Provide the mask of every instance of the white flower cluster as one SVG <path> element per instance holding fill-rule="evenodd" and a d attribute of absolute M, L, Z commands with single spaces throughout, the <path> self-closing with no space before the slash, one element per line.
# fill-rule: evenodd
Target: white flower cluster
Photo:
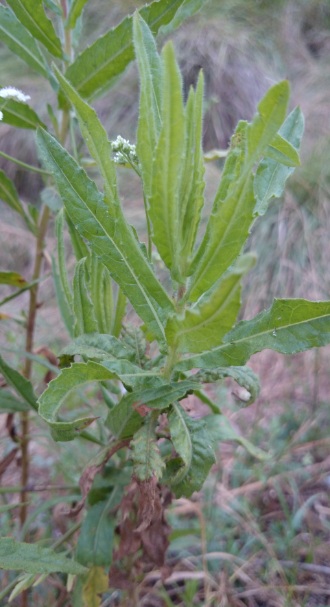
<path fill-rule="evenodd" d="M 137 164 L 138 160 L 136 152 L 136 146 L 130 143 L 129 141 L 118 135 L 115 141 L 111 143 L 112 150 L 114 154 L 114 161 L 119 164 L 125 164 L 128 162 L 133 164 Z"/>
<path fill-rule="evenodd" d="M 14 87 L 8 86 L 9 87 L 0 88 L 0 98 L 5 99 L 13 99 L 20 102 L 25 103 L 30 99 L 30 96 L 25 94 L 21 91 L 18 89 Z M 0 122 L 3 118 L 3 113 L 4 112 L 0 111 Z"/>

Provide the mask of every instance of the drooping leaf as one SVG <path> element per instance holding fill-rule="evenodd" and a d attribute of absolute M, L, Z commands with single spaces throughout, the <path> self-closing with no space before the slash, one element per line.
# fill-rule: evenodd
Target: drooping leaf
<path fill-rule="evenodd" d="M 28 404 L 16 398 L 8 391 L 2 388 L 0 391 L 0 413 L 14 413 L 24 411 L 28 411 L 30 408 Z"/>
<path fill-rule="evenodd" d="M 193 492 L 200 490 L 215 460 L 214 454 L 211 442 L 207 434 L 203 420 L 195 420 L 189 416 L 179 404 L 174 404 L 173 409 L 168 418 L 169 422 L 171 439 L 175 450 L 179 457 L 169 461 L 167 469 L 167 479 L 171 486 L 174 492 L 176 497 L 190 497 Z"/>
<path fill-rule="evenodd" d="M 256 197 L 256 201 L 255 213 L 259 215 L 263 215 L 267 209 L 268 203 L 272 198 L 277 198 L 282 195 L 287 178 L 292 174 L 294 168 L 280 164 L 274 160 L 269 158 L 263 159 L 258 168 L 255 176 L 254 189 Z M 289 141 L 295 150 L 299 150 L 304 128 L 304 121 L 303 114 L 298 106 L 289 115 L 280 129 L 279 133 L 285 140 Z"/>
<path fill-rule="evenodd" d="M 69 573 L 75 575 L 86 573 L 86 568 L 75 561 L 64 556 L 56 552 L 49 548 L 42 547 L 37 544 L 30 544 L 22 542 L 18 542 L 11 538 L 0 538 L 0 568 L 8 570 L 22 570 L 28 573 L 49 573 L 58 572 Z"/>
<path fill-rule="evenodd" d="M 166 329 L 166 334 L 169 344 L 174 344 L 180 352 L 203 352 L 221 344 L 223 338 L 235 324 L 241 303 L 241 278 L 252 266 L 255 262 L 255 257 L 251 255 L 245 255 L 240 260 L 215 286 L 216 287 L 199 299 L 195 305 L 186 309 L 183 317 L 178 315 L 169 319 Z"/>
<path fill-rule="evenodd" d="M 91 382 L 99 382 L 113 379 L 118 377 L 103 366 L 93 361 L 89 361 L 86 363 L 73 363 L 70 367 L 62 369 L 61 373 L 54 379 L 49 384 L 47 388 L 39 398 L 39 413 L 44 420 L 49 424 L 54 440 L 59 441 L 69 441 L 74 439 L 85 428 L 94 421 L 94 417 L 81 418 L 71 421 L 58 421 L 57 414 L 68 394 L 73 390 L 84 384 Z"/>
<path fill-rule="evenodd" d="M 176 61 L 172 44 L 168 43 L 163 50 L 162 56 L 164 69 L 162 93 L 161 128 L 156 149 L 154 153 L 152 178 L 149 199 L 149 214 L 152 224 L 152 238 L 164 262 L 171 271 L 174 278 L 180 280 L 179 268 L 180 264 L 180 214 L 179 201 L 182 172 L 182 161 L 185 138 L 185 129 L 184 112 L 181 76 Z"/>
<path fill-rule="evenodd" d="M 258 105 L 258 112 L 251 124 L 240 122 L 232 138 L 230 151 L 227 157 L 221 181 L 215 199 L 204 237 L 193 261 L 190 271 L 192 276 L 187 295 L 190 301 L 194 301 L 212 286 L 217 279 L 227 270 L 239 255 L 247 238 L 254 219 L 254 211 L 255 201 L 253 183 L 253 168 L 261 160 L 277 133 L 284 120 L 289 96 L 289 86 L 286 80 L 270 88 Z"/>
<path fill-rule="evenodd" d="M 7 364 L 0 355 L 0 372 L 3 376 L 7 383 L 9 385 L 14 388 L 17 394 L 23 398 L 33 409 L 37 410 L 37 398 L 33 390 L 32 383 L 17 371 Z"/>
<path fill-rule="evenodd" d="M 38 141 L 40 150 L 46 165 L 53 173 L 67 211 L 78 230 L 89 241 L 90 247 L 106 267 L 111 275 L 128 297 L 136 311 L 149 327 L 152 333 L 161 340 L 165 342 L 164 327 L 165 316 L 173 309 L 173 305 L 151 268 L 140 248 L 131 229 L 122 216 L 115 222 L 109 217 L 109 208 L 97 190 L 95 185 L 62 146 L 46 132 L 40 130 L 38 134 Z"/>
<path fill-rule="evenodd" d="M 27 284 L 26 280 L 22 277 L 19 273 L 10 271 L 0 271 L 0 284 L 4 284 L 19 287 L 26 286 Z"/>
<path fill-rule="evenodd" d="M 44 10 L 42 0 L 7 0 L 8 4 L 14 12 L 17 18 L 20 22 L 30 33 L 33 37 L 41 42 L 53 56 L 62 58 L 62 48 L 61 43 L 55 31 L 53 24 L 48 18 Z"/>
<path fill-rule="evenodd" d="M 31 129 L 35 130 L 39 126 L 46 128 L 44 124 L 33 109 L 26 104 L 15 100 L 15 99 L 0 99 L 0 109 L 3 115 L 2 122 L 14 126 L 18 128 Z"/>
<path fill-rule="evenodd" d="M 69 13 L 66 24 L 66 28 L 67 27 L 71 29 L 74 29 L 77 20 L 80 16 L 81 15 L 85 5 L 86 4 L 88 0 L 73 0 L 71 3 Z"/>
<path fill-rule="evenodd" d="M 156 429 L 158 421 L 156 416 L 148 414 L 142 427 L 136 432 L 132 441 L 131 442 L 133 466 L 134 475 L 140 480 L 143 481 L 150 479 L 152 477 L 156 477 L 158 481 L 161 478 L 165 464 L 161 456 L 157 442 Z"/>
<path fill-rule="evenodd" d="M 84 583 L 82 591 L 82 603 L 81 607 L 100 607 L 102 600 L 102 594 L 108 590 L 109 583 L 107 574 L 103 568 L 94 566 L 90 568 L 87 578 Z"/>
<path fill-rule="evenodd" d="M 221 414 L 222 415 L 209 415 L 203 418 L 209 439 L 212 443 L 215 450 L 223 441 L 233 441 L 241 445 L 254 457 L 262 461 L 264 461 L 272 458 L 272 454 L 261 449 L 255 445 L 236 430 L 232 423 L 226 416 Z"/>
<path fill-rule="evenodd" d="M 85 49 L 67 69 L 65 76 L 77 90 L 82 97 L 91 100 L 105 93 L 134 58 L 132 24 L 133 18 L 129 15 L 119 25 L 99 38 L 90 46 Z M 139 12 L 148 25 L 155 36 L 161 26 L 171 22 L 179 7 L 183 4 L 183 0 L 158 0 L 143 8 Z"/>
<path fill-rule="evenodd" d="M 96 332 L 98 328 L 94 312 L 93 304 L 89 294 L 86 263 L 86 258 L 83 258 L 76 264 L 73 282 L 73 310 L 75 321 L 75 334 L 76 336 L 87 333 L 92 333 Z"/>
<path fill-rule="evenodd" d="M 48 77 L 48 68 L 45 60 L 34 38 L 20 22 L 11 10 L 0 5 L 0 40 L 5 43 L 12 52 L 18 56 L 34 70 L 46 78 Z"/>
<path fill-rule="evenodd" d="M 143 178 L 144 189 L 146 194 L 149 195 L 151 190 L 151 184 L 153 157 L 155 148 L 158 141 L 159 133 L 161 125 L 161 100 L 162 66 L 154 39 L 149 28 L 137 11 L 133 18 L 133 32 L 135 52 L 138 64 L 140 79 L 140 92 L 139 115 L 136 147 Z"/>
<path fill-rule="evenodd" d="M 246 406 L 252 403 L 258 397 L 260 389 L 259 380 L 256 374 L 247 366 L 238 366 L 234 367 L 221 367 L 216 369 L 206 370 L 201 370 L 194 374 L 193 379 L 200 383 L 213 383 L 228 377 L 234 379 L 240 386 L 245 388 L 250 393 L 250 397 L 246 400 L 243 401 Z"/>
<path fill-rule="evenodd" d="M 76 558 L 81 564 L 89 567 L 94 566 L 106 566 L 111 564 L 115 522 L 115 518 L 111 515 L 111 511 L 119 504 L 122 493 L 122 487 L 115 487 L 105 500 L 97 502 L 89 508 L 87 515 L 83 522 L 78 541 L 77 546 Z"/>
<path fill-rule="evenodd" d="M 253 319 L 241 322 L 231 331 L 225 337 L 222 345 L 202 354 L 188 357 L 177 363 L 176 368 L 182 370 L 197 368 L 209 369 L 222 366 L 243 366 L 252 355 L 264 349 L 271 349 L 284 354 L 292 354 L 306 350 L 310 348 L 323 346 L 330 343 L 330 301 L 315 302 L 302 299 L 275 299 L 271 308 L 259 314 Z"/>

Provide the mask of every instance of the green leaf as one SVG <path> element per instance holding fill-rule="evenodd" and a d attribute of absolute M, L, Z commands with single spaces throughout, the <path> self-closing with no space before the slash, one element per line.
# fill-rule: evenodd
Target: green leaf
<path fill-rule="evenodd" d="M 263 215 L 267 209 L 269 200 L 274 197 L 277 198 L 281 196 L 284 190 L 286 180 L 292 173 L 294 168 L 282 165 L 270 158 L 265 158 L 260 164 L 257 170 L 255 178 L 254 187 L 257 203 L 256 201 L 255 213 L 258 215 Z M 280 129 L 279 134 L 289 142 L 298 153 L 304 130 L 304 121 L 303 114 L 298 106 L 289 115 Z"/>
<path fill-rule="evenodd" d="M 252 443 L 238 432 L 227 417 L 223 415 L 209 415 L 203 418 L 203 420 L 206 426 L 208 436 L 216 449 L 219 444 L 224 441 L 234 441 L 241 445 L 254 457 L 262 461 L 270 459 L 273 457 L 271 453 L 267 453 Z"/>
<path fill-rule="evenodd" d="M 299 155 L 296 149 L 285 139 L 278 133 L 274 138 L 271 144 L 269 145 L 266 156 L 286 166 L 293 167 L 299 166 L 300 162 Z"/>
<path fill-rule="evenodd" d="M 52 171 L 67 211 L 81 235 L 88 240 L 90 247 L 106 267 L 113 278 L 128 297 L 136 311 L 148 326 L 154 335 L 161 341 L 165 341 L 164 326 L 165 319 L 169 312 L 173 310 L 173 305 L 145 257 L 132 231 L 121 215 L 115 223 L 109 215 L 109 208 L 97 190 L 95 185 L 62 146 L 46 132 L 39 130 L 38 135 L 38 144 L 46 166 Z"/>
<path fill-rule="evenodd" d="M 129 15 L 119 25 L 102 36 L 80 54 L 66 72 L 65 76 L 77 90 L 82 97 L 91 100 L 103 94 L 113 85 L 117 78 L 134 58 L 132 26 L 133 17 Z M 183 0 L 160 0 L 139 10 L 141 16 L 146 22 L 155 36 L 161 26 L 171 22 L 179 7 L 183 4 Z"/>
<path fill-rule="evenodd" d="M 44 10 L 42 0 L 6 0 L 20 22 L 30 33 L 33 37 L 41 42 L 53 56 L 61 58 L 63 54 L 60 40 L 58 38 L 52 23 L 48 18 Z"/>
<path fill-rule="evenodd" d="M 181 223 L 181 249 L 180 257 L 182 269 L 181 272 L 186 277 L 188 268 L 188 262 L 192 253 L 200 218 L 201 210 L 204 204 L 204 161 L 202 147 L 203 94 L 204 88 L 204 80 L 202 72 L 200 72 L 195 92 L 191 87 L 189 94 L 185 111 L 185 115 L 186 137 L 184 155 L 184 164 L 181 182 L 181 189 L 179 199 Z"/>
<path fill-rule="evenodd" d="M 23 217 L 25 217 L 25 212 L 23 207 L 19 199 L 17 191 L 13 183 L 1 169 L 0 171 L 0 198 L 12 209 L 17 212 Z"/>
<path fill-rule="evenodd" d="M 152 167 L 154 152 L 158 140 L 161 123 L 161 118 L 160 116 L 161 106 L 162 67 L 155 41 L 149 28 L 137 11 L 133 18 L 133 31 L 135 52 L 139 69 L 140 81 L 140 91 L 139 118 L 137 132 L 137 139 L 136 148 L 142 173 L 145 193 L 150 195 L 151 187 Z"/>
<path fill-rule="evenodd" d="M 238 257 L 247 238 L 254 219 L 254 211 L 255 201 L 253 185 L 253 169 L 267 151 L 284 119 L 289 95 L 289 86 L 286 80 L 270 88 L 258 106 L 258 112 L 251 124 L 244 122 L 239 123 L 231 141 L 231 148 L 227 157 L 221 181 L 215 199 L 204 237 L 193 261 L 190 272 L 192 277 L 186 297 L 191 301 L 195 301 L 201 295 L 211 287 Z"/>
<path fill-rule="evenodd" d="M 160 454 L 159 448 L 157 443 L 156 430 L 158 423 L 157 414 L 155 418 L 152 414 L 147 416 L 143 426 L 135 433 L 134 438 L 131 442 L 133 466 L 134 475 L 140 480 L 143 481 L 150 479 L 152 477 L 156 477 L 158 481 L 161 478 L 165 464 Z"/>
<path fill-rule="evenodd" d="M 80 16 L 82 12 L 84 7 L 88 0 L 72 0 L 67 20 L 66 25 L 67 28 L 74 29 L 77 20 Z"/>
<path fill-rule="evenodd" d="M 234 267 L 217 283 L 213 289 L 200 298 L 196 304 L 189 309 L 186 309 L 183 317 L 179 315 L 169 319 L 166 329 L 166 336 L 170 345 L 174 344 L 177 350 L 183 352 L 201 352 L 212 349 L 221 343 L 223 338 L 235 324 L 241 304 L 241 278 L 255 264 L 255 257 L 251 255 L 244 255 Z"/>
<path fill-rule="evenodd" d="M 228 377 L 233 378 L 240 386 L 245 388 L 250 394 L 249 400 L 243 400 L 246 406 L 252 403 L 258 397 L 260 389 L 260 385 L 258 377 L 249 367 L 243 366 L 237 366 L 235 367 L 221 367 L 216 369 L 206 370 L 201 370 L 194 374 L 193 379 L 200 383 L 214 383 Z"/>
<path fill-rule="evenodd" d="M 39 126 L 46 128 L 44 124 L 33 109 L 25 103 L 11 99 L 0 99 L 0 109 L 3 114 L 2 122 L 14 126 L 18 128 L 31 129 L 35 130 Z"/>
<path fill-rule="evenodd" d="M 83 522 L 77 545 L 76 557 L 79 563 L 88 567 L 95 566 L 107 566 L 111 564 L 114 535 L 115 518 L 112 514 L 113 509 L 119 505 L 122 493 L 122 489 L 118 486 L 112 490 L 107 499 L 98 502 L 89 508 L 87 515 Z"/>
<path fill-rule="evenodd" d="M 63 320 L 71 337 L 74 333 L 74 319 L 72 305 L 73 307 L 73 297 L 68 278 L 64 238 L 64 213 L 62 208 L 56 218 L 56 222 L 55 226 L 57 242 L 57 247 L 58 267 L 54 259 L 53 262 L 53 273 L 56 295 Z"/>
<path fill-rule="evenodd" d="M 31 382 L 10 366 L 5 362 L 0 355 L 0 371 L 6 381 L 8 385 L 12 386 L 18 395 L 22 397 L 33 409 L 37 410 L 37 398 L 34 393 L 33 388 Z"/>
<path fill-rule="evenodd" d="M 90 297 L 88 288 L 89 284 L 85 257 L 76 263 L 73 282 L 73 312 L 75 320 L 75 334 L 76 336 L 87 333 L 93 333 L 97 331 L 97 324 L 94 313 L 94 308 Z"/>
<path fill-rule="evenodd" d="M 66 354 L 73 355 L 77 354 L 100 360 L 105 360 L 110 358 L 125 359 L 132 361 L 135 359 L 135 351 L 113 336 L 106 334 L 91 334 L 82 335 L 76 338 L 71 344 L 67 346 L 61 351 L 61 355 Z"/>
<path fill-rule="evenodd" d="M 0 413 L 13 413 L 25 411 L 31 410 L 27 403 L 21 401 L 16 398 L 8 391 L 2 388 L 0 391 Z"/>
<path fill-rule="evenodd" d="M 90 292 L 92 304 L 98 332 L 102 334 L 111 333 L 114 311 L 112 287 L 112 282 L 108 271 L 105 267 L 93 253 L 91 257 L 90 280 Z"/>
<path fill-rule="evenodd" d="M 18 273 L 17 272 L 5 271 L 0 271 L 0 284 L 4 284 L 19 287 L 25 286 L 28 284 L 24 278 Z"/>
<path fill-rule="evenodd" d="M 186 370 L 194 368 L 200 368 L 209 369 L 222 366 L 243 366 L 252 355 L 264 349 L 270 349 L 285 354 L 292 354 L 306 350 L 310 348 L 323 346 L 330 343 L 330 301 L 316 302 L 300 299 L 275 299 L 271 308 L 259 314 L 253 319 L 246 321 L 242 321 L 231 331 L 225 337 L 222 345 L 202 354 L 188 357 L 180 361 L 175 368 L 179 370 Z"/>
<path fill-rule="evenodd" d="M 119 403 L 109 411 L 106 422 L 106 425 L 113 435 L 119 439 L 123 439 L 130 438 L 141 427 L 143 420 L 142 416 L 133 408 L 131 399 L 127 397 L 123 397 Z"/>
<path fill-rule="evenodd" d="M 81 236 L 78 231 L 75 227 L 66 211 L 65 213 L 65 217 L 69 232 L 74 253 L 77 260 L 78 261 L 84 257 L 88 257 L 89 250 Z"/>
<path fill-rule="evenodd" d="M 174 404 L 173 409 L 169 416 L 169 422 L 171 438 L 174 448 L 179 457 L 169 461 L 167 471 L 168 475 L 168 479 L 176 497 L 190 497 L 193 492 L 201 489 L 211 467 L 215 462 L 215 458 L 211 442 L 205 430 L 205 425 L 202 419 L 195 420 L 190 417 L 179 404 Z"/>
<path fill-rule="evenodd" d="M 57 414 L 65 399 L 70 392 L 80 386 L 90 382 L 99 382 L 118 378 L 115 374 L 96 362 L 89 361 L 86 363 L 73 363 L 71 367 L 63 369 L 59 375 L 49 383 L 48 387 L 39 398 L 39 415 L 49 424 L 54 440 L 59 441 L 69 441 L 74 439 L 87 426 L 95 420 L 95 417 L 82 418 L 66 422 L 57 420 Z"/>
<path fill-rule="evenodd" d="M 75 575 L 86 573 L 86 568 L 75 561 L 55 552 L 51 549 L 42 547 L 36 544 L 30 544 L 22 542 L 18 542 L 11 538 L 0 538 L 0 568 L 7 570 L 22 570 L 28 573 L 51 573 L 56 572 L 69 573 Z"/>
<path fill-rule="evenodd" d="M 169 43 L 164 47 L 162 56 L 164 69 L 162 93 L 161 129 L 156 149 L 154 154 L 151 190 L 149 198 L 149 214 L 152 224 L 152 238 L 164 262 L 168 266 L 176 280 L 180 280 L 179 270 L 180 238 L 180 217 L 179 200 L 182 171 L 182 159 L 184 150 L 185 136 L 184 108 L 182 94 L 182 79 L 175 58 L 173 45 Z"/>
<path fill-rule="evenodd" d="M 42 54 L 34 38 L 19 21 L 15 16 L 10 9 L 5 8 L 0 5 L 0 40 L 5 43 L 12 52 L 18 56 L 34 70 L 48 79 L 48 67 Z"/>

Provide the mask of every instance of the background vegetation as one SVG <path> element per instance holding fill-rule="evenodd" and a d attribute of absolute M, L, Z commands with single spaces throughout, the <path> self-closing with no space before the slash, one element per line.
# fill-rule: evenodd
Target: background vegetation
<path fill-rule="evenodd" d="M 258 401 L 247 410 L 238 410 L 237 399 L 245 395 L 232 393 L 230 382 L 214 395 L 242 435 L 272 455 L 266 462 L 254 459 L 242 448 L 224 442 L 219 448 L 218 462 L 203 492 L 191 501 L 182 499 L 175 502 L 169 514 L 173 530 L 169 556 L 170 576 L 164 585 L 158 572 L 149 575 L 140 587 L 141 606 L 212 605 L 240 607 L 324 607 L 330 604 L 330 578 L 329 553 L 330 528 L 329 349 L 324 349 L 294 356 L 290 361 L 272 352 L 254 356 L 251 365 L 261 378 L 262 389 Z M 300 103 L 306 119 L 301 168 L 291 177 L 284 199 L 275 203 L 251 236 L 250 246 L 259 256 L 258 268 L 250 273 L 245 289 L 245 319 L 268 306 L 275 295 L 329 299 L 330 168 L 329 159 L 330 121 L 330 4 L 325 0 L 226 0 L 210 0 L 199 15 L 174 35 L 188 88 L 202 65 L 206 78 L 205 150 L 225 148 L 238 118 L 252 118 L 257 102 L 270 84 L 286 76 L 292 85 L 292 106 Z M 52 444 L 41 428 L 35 427 L 31 447 L 33 467 L 27 528 L 31 538 L 55 539 L 69 528 L 62 508 L 77 495 L 79 474 L 90 456 L 85 445 L 76 445 L 76 458 L 70 457 L 72 446 Z M 130 67 L 118 87 L 98 104 L 99 115 L 106 123 L 111 140 L 120 134 L 133 140 L 136 125 L 138 84 L 135 66 Z M 28 235 L 1 206 L 0 265 L 29 275 L 32 253 Z M 57 352 L 67 337 L 57 313 L 51 281 L 47 279 L 42 286 L 36 355 L 46 355 L 53 364 L 52 351 Z M 52 92 L 40 89 L 39 81 L 1 48 L 2 83 L 16 85 L 31 95 L 31 105 L 44 107 L 44 97 Z M 10 351 L 13 361 L 19 360 L 23 345 L 17 337 L 17 324 L 23 323 L 24 295 L 0 310 L 0 347 Z M 19 462 L 14 460 L 1 467 L 0 512 L 3 535 L 12 533 L 17 522 L 9 506 L 16 502 Z M 111 2 L 99 0 L 88 7 L 87 34 L 93 37 L 143 2 Z M 31 605 L 69 605 L 67 591 L 60 576 L 53 576 L 51 584 L 39 584 L 32 590 Z M 33 140 L 3 123 L 0 127 L 0 149 L 23 156 L 33 163 Z M 133 178 L 128 181 L 124 173 L 120 187 L 133 223 L 139 226 L 139 193 Z M 21 193 L 33 191 L 38 205 L 38 178 L 31 182 L 15 165 L 5 163 L 9 176 L 14 177 Z M 1 464 L 12 447 L 9 429 L 0 425 Z M 209 164 L 208 183 L 210 198 L 221 169 L 221 162 Z M 117 605 L 117 594 L 104 594 L 102 606 Z M 43 389 L 45 368 L 37 364 L 36 373 Z M 12 581 L 10 574 L 0 575 L 2 590 Z M 53 244 L 51 232 L 47 252 L 50 256 Z M 0 605 L 7 603 L 0 590 Z"/>

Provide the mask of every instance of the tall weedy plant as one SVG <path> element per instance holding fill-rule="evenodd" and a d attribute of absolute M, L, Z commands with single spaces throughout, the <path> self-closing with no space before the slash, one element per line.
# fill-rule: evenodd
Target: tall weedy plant
<path fill-rule="evenodd" d="M 124 22 L 81 54 L 64 70 L 54 64 L 49 68 L 36 43 L 36 37 L 53 57 L 69 62 L 70 33 L 85 2 L 61 2 L 66 48 L 60 46 L 59 38 L 46 19 L 41 2 L 7 0 L 16 15 L 1 6 L 0 16 L 24 37 L 29 56 L 57 90 L 62 116 L 61 128 L 52 112 L 54 135 L 35 117 L 38 150 L 49 182 L 54 180 L 63 205 L 56 217 L 58 252 L 53 268 L 58 304 L 72 341 L 59 354 L 61 370 L 37 400 L 27 372 L 25 378 L 1 359 L 1 370 L 8 384 L 21 396 L 24 408 L 33 407 L 48 425 L 54 441 L 93 440 L 101 449 L 81 477 L 82 500 L 68 513 L 75 517 L 86 506 L 87 513 L 81 524 L 73 560 L 50 549 L 5 538 L 0 541 L 0 566 L 28 572 L 13 594 L 34 583 L 36 575 L 58 571 L 79 576 L 74 589 L 75 604 L 88 605 L 92 586 L 95 598 L 109 585 L 127 590 L 137 605 L 136 582 L 148 567 L 163 565 L 169 535 L 163 512 L 172 495 L 188 497 L 201 488 L 215 460 L 216 445 L 223 438 L 241 440 L 206 391 L 205 385 L 230 377 L 248 390 L 251 403 L 258 392 L 258 379 L 245 364 L 254 353 L 268 348 L 288 355 L 330 342 L 330 302 L 315 302 L 299 299 L 275 300 L 271 308 L 246 321 L 238 322 L 242 279 L 255 263 L 254 255 L 242 252 L 252 226 L 274 197 L 281 196 L 287 179 L 299 162 L 298 152 L 303 131 L 303 118 L 299 107 L 286 116 L 289 97 L 289 83 L 284 81 L 272 87 L 258 105 L 257 114 L 251 123 L 240 121 L 232 137 L 220 183 L 204 231 L 199 227 L 204 201 L 204 161 L 202 147 L 203 73 L 184 101 L 180 73 L 170 41 L 159 56 L 153 35 L 162 22 L 179 22 L 198 7 L 196 2 L 155 2 Z M 112 144 L 89 102 L 107 88 L 135 53 L 140 76 L 140 101 L 136 146 L 119 137 Z M 116 166 L 119 162 L 136 173 L 141 180 L 148 241 L 144 244 L 126 220 L 117 190 Z M 75 390 L 92 381 L 98 385 L 105 406 L 102 421 L 94 415 L 64 415 L 61 408 Z M 71 156 L 64 144 L 72 110 L 78 120 L 82 137 L 103 180 L 102 192 L 88 175 L 75 145 Z M 201 420 L 189 416 L 183 400 L 192 393 L 210 408 L 210 414 Z M 72 285 L 68 276 L 64 250 L 64 226 L 68 227 L 76 259 Z M 32 224 L 39 246 L 44 235 L 40 225 L 50 213 L 46 205 L 39 223 Z M 32 222 L 20 202 L 3 195 L 4 200 Z M 156 252 L 167 269 L 166 283 L 160 282 Z M 127 304 L 135 310 L 136 320 L 129 325 L 124 317 Z M 18 101 L 19 111 L 25 121 L 32 110 Z M 61 6 L 48 0 L 45 4 L 56 16 Z M 16 101 L 2 107 L 4 115 Z M 244 441 L 255 454 L 261 451 Z"/>

